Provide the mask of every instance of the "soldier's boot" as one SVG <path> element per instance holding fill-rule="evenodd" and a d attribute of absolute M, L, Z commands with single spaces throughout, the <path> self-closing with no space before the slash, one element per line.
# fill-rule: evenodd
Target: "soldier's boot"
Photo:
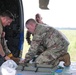
<path fill-rule="evenodd" d="M 71 62 L 70 61 L 70 57 L 69 53 L 64 54 L 63 56 L 59 57 L 59 61 L 63 61 L 64 62 L 64 66 L 67 66 L 65 67 L 70 66 Z"/>

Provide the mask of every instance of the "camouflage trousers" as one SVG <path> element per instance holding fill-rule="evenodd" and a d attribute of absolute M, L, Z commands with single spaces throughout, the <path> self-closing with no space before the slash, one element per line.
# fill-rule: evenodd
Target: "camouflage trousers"
<path fill-rule="evenodd" d="M 60 61 L 59 60 L 58 58 L 67 53 L 67 51 L 68 47 L 67 47 L 63 49 L 61 49 L 57 48 L 59 49 L 55 48 L 51 48 L 50 50 L 50 48 L 46 50 L 37 57 L 35 61 L 36 63 L 46 65 L 50 65 L 51 67 L 52 68 L 58 65 Z"/>

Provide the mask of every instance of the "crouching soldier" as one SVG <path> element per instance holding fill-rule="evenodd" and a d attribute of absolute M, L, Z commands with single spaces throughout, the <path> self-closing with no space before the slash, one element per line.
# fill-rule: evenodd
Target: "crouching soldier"
<path fill-rule="evenodd" d="M 6 11 L 2 13 L 0 13 L 0 65 L 6 60 L 12 59 L 17 62 L 19 62 L 19 58 L 17 58 L 13 57 L 12 53 L 11 53 L 6 44 L 5 38 L 3 37 L 5 37 L 5 33 L 3 31 L 3 27 L 8 26 L 12 23 L 13 19 L 13 16 L 11 12 L 7 11 Z"/>
<path fill-rule="evenodd" d="M 68 47 L 69 43 L 67 39 L 61 32 L 54 28 L 50 26 L 46 25 L 41 25 L 43 24 L 38 25 L 34 19 L 28 19 L 26 22 L 26 28 L 27 28 L 29 32 L 33 34 L 33 38 L 29 49 L 25 56 L 25 62 L 27 62 L 31 60 L 37 53 L 39 51 L 39 47 L 41 47 L 41 43 L 44 49 L 44 51 L 42 51 L 36 59 L 35 62 L 39 64 L 46 64 L 51 66 L 51 68 L 55 67 L 60 63 L 58 62 L 63 61 L 64 62 L 64 66 L 69 66 L 71 64 L 70 60 L 70 56 L 68 52 Z"/>

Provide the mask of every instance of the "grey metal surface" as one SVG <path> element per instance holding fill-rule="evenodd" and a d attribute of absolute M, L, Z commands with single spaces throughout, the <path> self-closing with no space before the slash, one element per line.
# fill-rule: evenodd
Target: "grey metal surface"
<path fill-rule="evenodd" d="M 15 75 L 76 75 L 76 63 L 74 62 L 73 61 L 69 67 L 65 67 L 63 65 L 63 63 L 61 63 L 58 65 L 63 67 L 64 67 L 64 68 L 61 73 L 57 73 L 54 71 L 53 70 L 53 74 L 50 68 L 39 68 L 38 72 L 35 72 L 36 69 L 35 68 L 33 69 L 31 66 L 28 70 L 26 67 L 26 70 L 22 71 L 21 70 L 17 70 L 17 74 Z M 30 69 L 32 68 L 32 70 Z M 30 72 L 30 70 L 31 70 L 31 71 Z"/>

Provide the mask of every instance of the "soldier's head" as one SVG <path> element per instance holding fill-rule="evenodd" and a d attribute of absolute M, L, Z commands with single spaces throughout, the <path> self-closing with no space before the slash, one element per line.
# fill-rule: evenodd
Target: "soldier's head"
<path fill-rule="evenodd" d="M 42 23 L 42 18 L 40 14 L 38 12 L 35 16 L 35 20 L 39 23 Z"/>
<path fill-rule="evenodd" d="M 32 19 L 29 19 L 27 20 L 25 26 L 26 24 L 26 28 L 29 29 L 27 30 L 33 34 L 35 30 L 36 26 L 37 25 L 35 20 L 31 18 Z"/>
<path fill-rule="evenodd" d="M 0 14 L 0 19 L 2 23 L 3 26 L 6 27 L 4 26 L 9 26 L 12 22 L 14 19 L 14 18 L 13 14 L 9 11 L 8 10 Z"/>

